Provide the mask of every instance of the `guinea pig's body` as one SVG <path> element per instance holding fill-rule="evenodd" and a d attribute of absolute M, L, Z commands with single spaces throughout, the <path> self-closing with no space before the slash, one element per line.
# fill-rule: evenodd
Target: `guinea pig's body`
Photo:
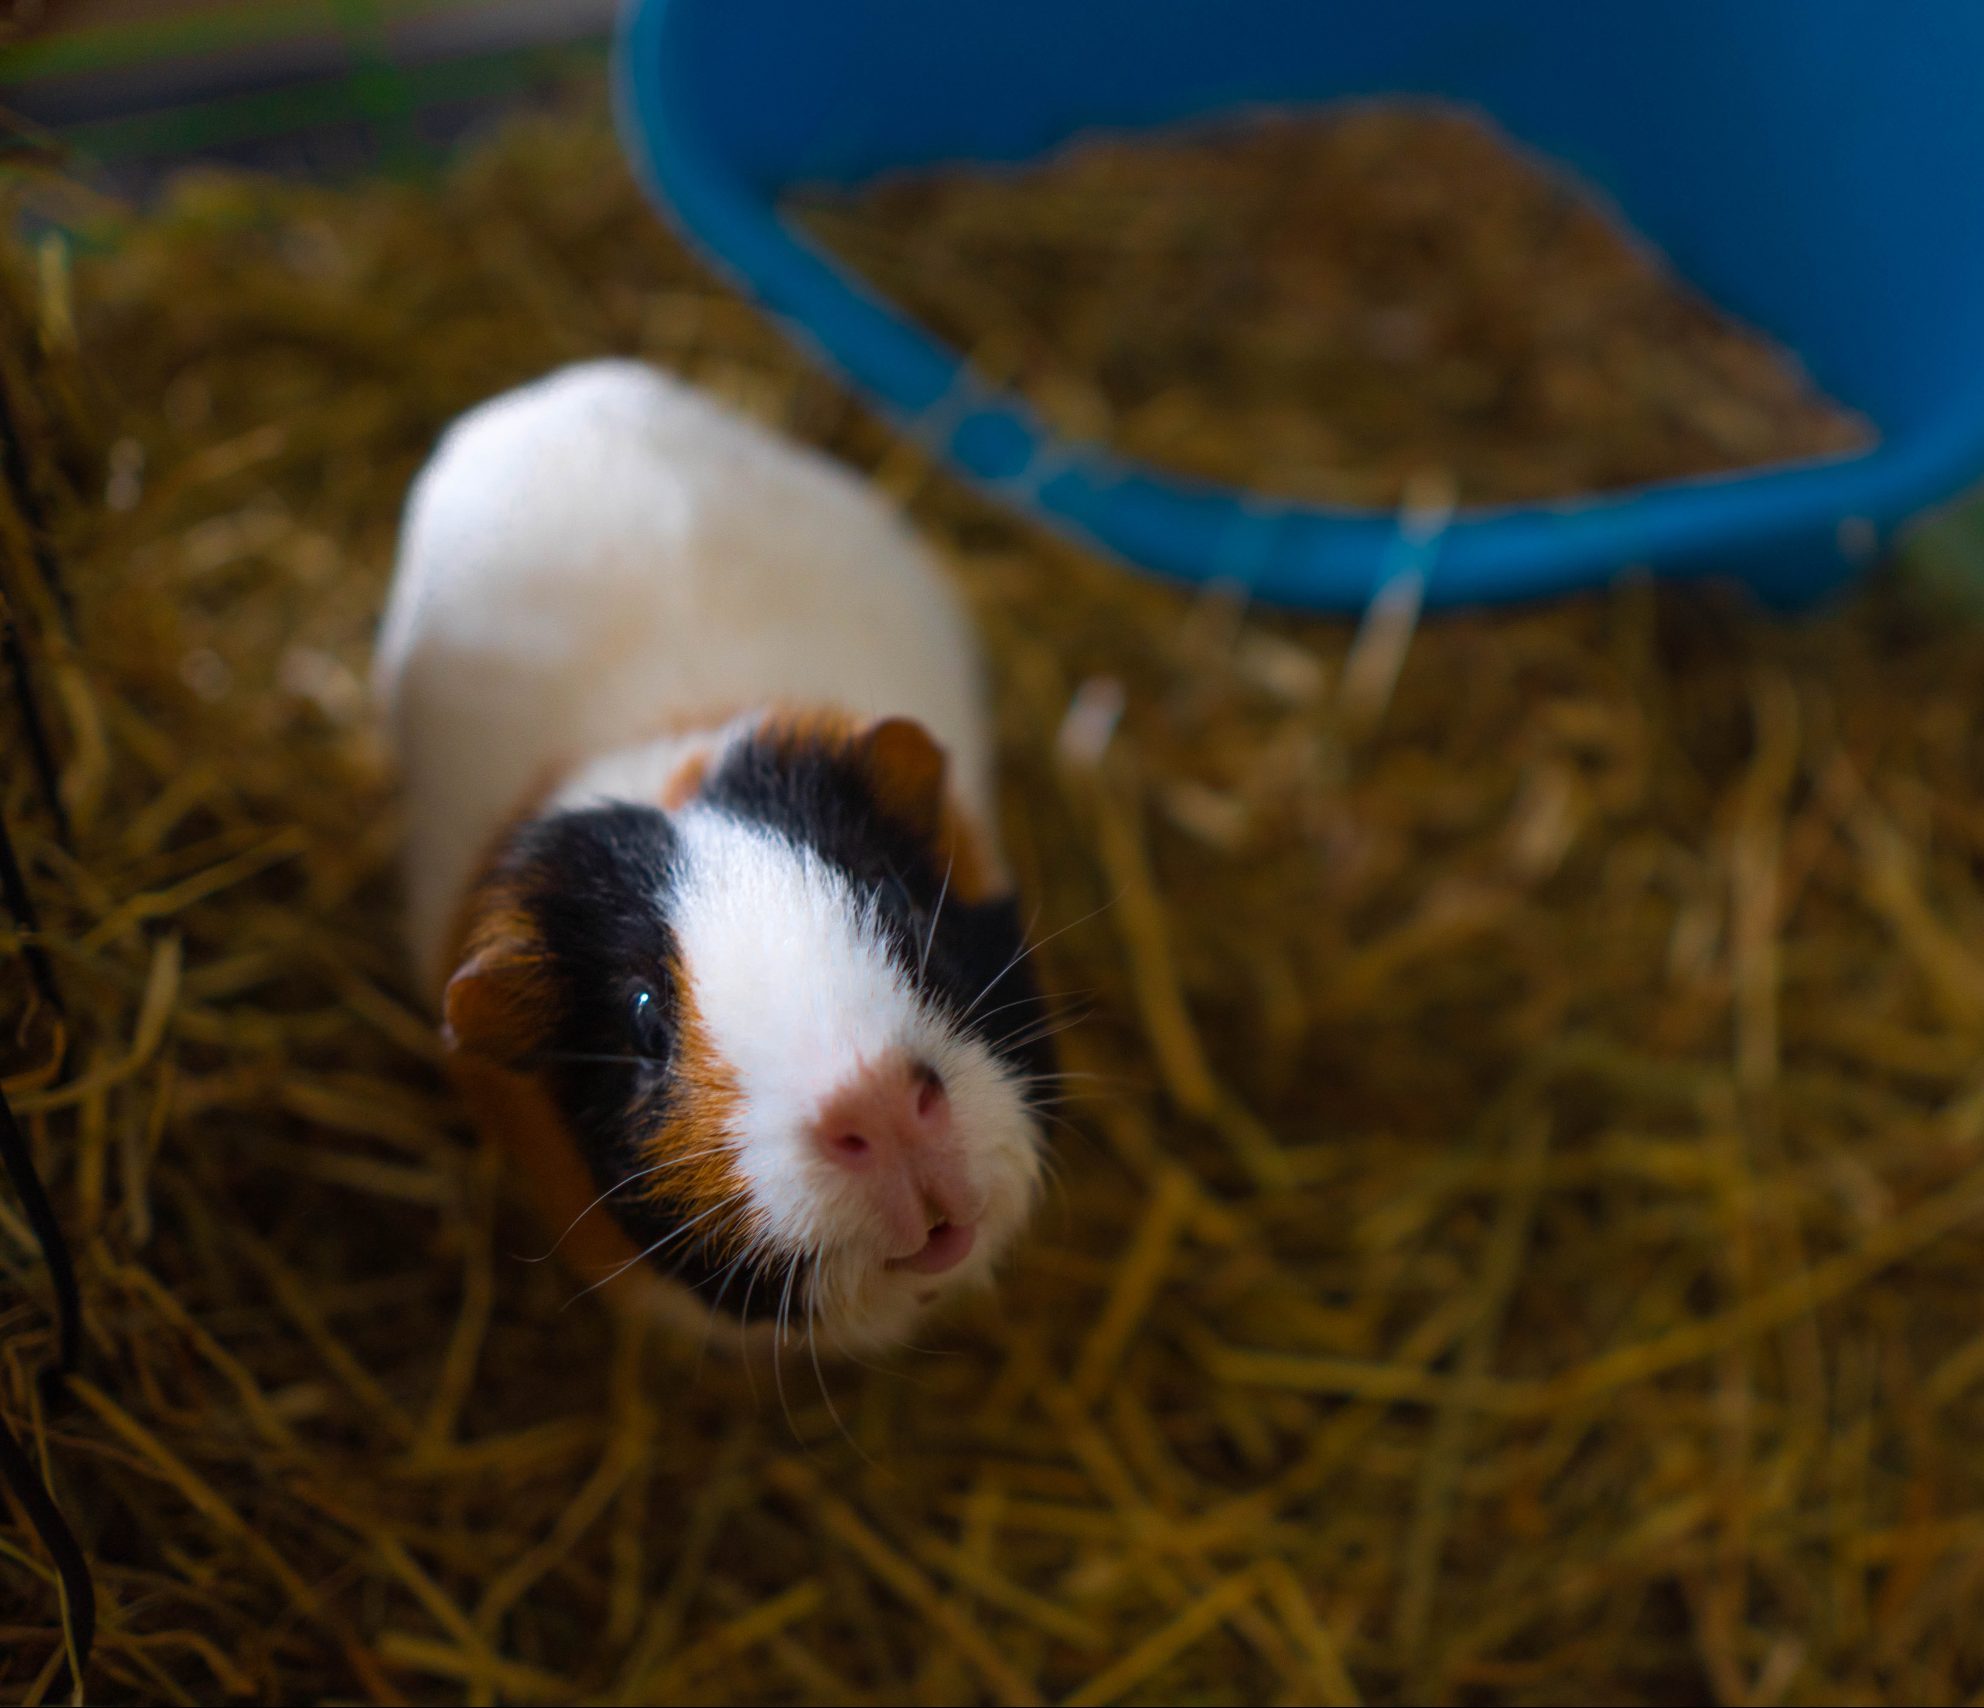
<path fill-rule="evenodd" d="M 411 932 L 422 983 L 437 983 L 461 896 L 492 838 L 551 772 L 618 753 L 622 769 L 668 768 L 737 712 L 771 705 L 820 706 L 920 720 L 950 755 L 953 785 L 982 826 L 990 823 L 989 766 L 977 661 L 966 624 L 939 572 L 898 520 L 835 464 L 792 448 L 646 365 L 611 360 L 572 367 L 482 405 L 453 425 L 412 491 L 376 674 L 407 790 Z"/>
<path fill-rule="evenodd" d="M 377 685 L 404 780 L 411 945 L 422 983 L 440 998 L 457 1075 L 479 1123 L 523 1161 L 531 1190 L 592 1279 L 674 1277 L 705 1305 L 820 1322 L 842 1343 L 886 1341 L 940 1290 L 984 1272 L 1023 1222 L 1037 1179 L 1041 1012 L 992 838 L 989 746 L 970 631 L 939 571 L 901 522 L 852 477 L 644 365 L 614 360 L 568 368 L 477 408 L 451 428 L 414 486 L 377 658 Z"/>

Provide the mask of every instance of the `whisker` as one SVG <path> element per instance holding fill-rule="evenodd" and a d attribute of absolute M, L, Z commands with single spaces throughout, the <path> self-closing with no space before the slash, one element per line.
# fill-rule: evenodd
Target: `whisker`
<path fill-rule="evenodd" d="M 873 1462 L 852 1435 L 841 1418 L 833 1401 L 821 1366 L 817 1343 L 817 1300 L 809 1293 L 807 1304 L 807 1334 L 810 1357 L 822 1398 L 828 1413 L 842 1437 L 861 1459 L 872 1467 Z"/>
<path fill-rule="evenodd" d="M 1028 1104 L 1024 1106 L 1028 1114 L 1060 1130 L 1086 1138 L 1067 1115 L 1060 1113 L 1055 1107 L 1032 1104 Z"/>
<path fill-rule="evenodd" d="M 740 1268 L 758 1253 L 758 1245 L 754 1242 L 747 1245 L 727 1267 L 719 1278 L 719 1287 L 711 1303 L 709 1316 L 698 1353 L 692 1382 L 699 1382 L 714 1334 L 722 1301 Z M 748 1309 L 748 1291 L 745 1305 Z"/>
<path fill-rule="evenodd" d="M 751 1300 L 757 1284 L 764 1272 L 761 1266 L 753 1265 L 751 1276 L 740 1310 L 739 1325 L 740 1356 L 743 1360 L 754 1411 L 760 1401 L 756 1387 L 755 1370 L 751 1361 L 748 1337 L 748 1315 Z"/>
<path fill-rule="evenodd" d="M 667 1066 L 666 1059 L 640 1054 L 611 1054 L 568 1051 L 536 1051 L 525 1058 L 526 1065 L 560 1062 L 586 1064 Z"/>
<path fill-rule="evenodd" d="M 986 1011 L 977 1017 L 982 1021 L 988 1020 L 1013 1008 L 1064 1003 L 1093 997 L 1100 993 L 1093 989 L 1056 993 L 1046 993 L 1019 998 Z"/>
<path fill-rule="evenodd" d="M 963 1013 L 962 1020 L 968 1022 L 986 996 L 1017 966 L 1033 952 L 1032 936 L 1039 919 L 1039 910 L 1037 906 L 1022 936 L 1021 947 L 990 981 L 980 991 Z"/>
<path fill-rule="evenodd" d="M 965 1011 L 964 1019 L 969 1020 L 980 1002 L 1023 961 L 1043 947 L 1095 918 L 1115 905 L 1120 896 L 1120 892 L 1107 902 L 1042 938 L 1027 942 L 984 988 Z"/>
<path fill-rule="evenodd" d="M 639 1263 L 655 1255 L 713 1216 L 742 1202 L 748 1195 L 744 1190 L 727 1197 L 616 1267 L 606 1275 L 588 1285 L 566 1302 L 565 1308 L 612 1281 Z"/>
<path fill-rule="evenodd" d="M 758 1253 L 755 1245 L 747 1245 L 745 1249 L 728 1265 L 719 1277 L 719 1287 L 711 1301 L 710 1314 L 712 1329 L 723 1299 L 740 1268 Z"/>
<path fill-rule="evenodd" d="M 869 905 L 870 915 L 889 936 L 900 939 L 906 948 L 914 946 L 915 936 L 914 921 L 924 913 L 906 879 L 891 861 L 884 861 L 889 881 L 897 893 L 910 920 L 908 928 L 898 927 L 893 921 L 881 922 L 878 910 L 871 901 Z"/>
<path fill-rule="evenodd" d="M 788 1324 L 792 1290 L 799 1262 L 799 1255 L 795 1254 L 788 1266 L 784 1288 L 778 1313 L 773 1356 L 774 1377 L 782 1412 L 789 1431 L 794 1440 L 805 1446 L 792 1413 L 783 1383 L 783 1356 L 788 1333 Z"/>
<path fill-rule="evenodd" d="M 943 882 L 935 905 L 933 909 L 918 965 L 917 976 L 920 984 L 925 975 L 937 927 L 948 892 L 955 863 L 954 851 L 948 862 Z"/>
<path fill-rule="evenodd" d="M 1065 1030 L 1084 1023 L 1093 1018 L 1098 1008 L 1093 1003 L 1076 1007 L 1062 1008 L 1051 1014 L 1043 1016 L 1033 1023 L 1035 1028 L 1052 1027 L 1058 1030 Z"/>
<path fill-rule="evenodd" d="M 1092 1094 L 1085 1092 L 1071 1092 L 1047 1098 L 1030 1097 L 1024 1101 L 1023 1105 L 1028 1111 L 1044 1114 L 1078 1104 Z"/>
<path fill-rule="evenodd" d="M 1072 1205 L 1067 1182 L 1058 1171 L 1049 1171 L 1046 1176 L 1045 1185 L 1046 1191 L 1053 1204 L 1053 1212 L 1064 1229 L 1071 1225 Z"/>
<path fill-rule="evenodd" d="M 582 1220 L 605 1201 L 636 1181 L 677 1166 L 728 1152 L 729 1146 L 717 1146 L 706 1150 L 670 1158 L 630 1175 L 600 1194 L 575 1216 L 549 1248 L 539 1256 L 528 1257 L 513 1253 L 514 1260 L 533 1264 L 542 1263 L 554 1255 Z"/>
<path fill-rule="evenodd" d="M 1009 1049 L 1024 1048 L 1074 1029 L 1092 1016 L 1087 1011 L 1069 1016 L 1053 1018 L 1030 1029 L 1000 1040 L 1001 1047 Z"/>
<path fill-rule="evenodd" d="M 1034 1084 L 1041 1086 L 1058 1086 L 1079 1085 L 1123 1091 L 1152 1089 L 1154 1082 L 1147 1077 L 1126 1074 L 1073 1070 L 1051 1070 L 1031 1076 Z"/>

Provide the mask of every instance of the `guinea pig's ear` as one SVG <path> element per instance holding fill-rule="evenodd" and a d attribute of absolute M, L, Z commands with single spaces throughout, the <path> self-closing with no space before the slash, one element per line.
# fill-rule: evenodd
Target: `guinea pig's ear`
<path fill-rule="evenodd" d="M 944 750 L 922 724 L 908 718 L 892 717 L 874 722 L 856 738 L 856 750 L 875 787 L 877 801 L 922 837 L 934 838 L 942 827 L 948 764 Z"/>
<path fill-rule="evenodd" d="M 483 937 L 450 979 L 443 1000 L 443 1042 L 451 1052 L 473 1055 L 506 1066 L 515 1066 L 541 1048 L 551 1028 L 553 1001 L 541 952 L 526 935 L 506 933 Z"/>

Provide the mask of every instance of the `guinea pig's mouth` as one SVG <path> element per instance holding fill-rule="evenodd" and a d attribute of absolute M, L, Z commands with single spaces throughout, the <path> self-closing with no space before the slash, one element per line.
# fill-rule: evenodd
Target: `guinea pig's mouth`
<path fill-rule="evenodd" d="M 930 1228 L 925 1244 L 912 1254 L 885 1260 L 884 1267 L 891 1271 L 924 1276 L 938 1276 L 953 1270 L 969 1256 L 975 1243 L 976 1231 L 974 1225 L 940 1221 Z"/>

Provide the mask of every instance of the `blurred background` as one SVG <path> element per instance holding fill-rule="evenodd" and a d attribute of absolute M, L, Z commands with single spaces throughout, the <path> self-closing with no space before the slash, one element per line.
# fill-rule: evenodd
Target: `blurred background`
<path fill-rule="evenodd" d="M 603 76 L 613 0 L 119 0 L 14 0 L 4 67 L 7 103 L 14 113 L 56 131 L 121 187 L 141 192 L 178 161 L 211 160 L 294 174 L 345 175 L 371 170 L 415 171 L 493 116 L 537 99 L 573 75 Z"/>
<path fill-rule="evenodd" d="M 143 199 L 180 165 L 206 163 L 332 181 L 370 172 L 415 180 L 507 114 L 543 107 L 576 89 L 603 90 L 616 0 L 112 0 L 12 0 L 0 43 L 0 92 L 14 117 L 59 137 L 90 181 L 121 196 Z M 1965 611 L 1984 610 L 1984 502 L 1940 510 L 1909 533 L 1902 560 L 1906 573 Z"/>

